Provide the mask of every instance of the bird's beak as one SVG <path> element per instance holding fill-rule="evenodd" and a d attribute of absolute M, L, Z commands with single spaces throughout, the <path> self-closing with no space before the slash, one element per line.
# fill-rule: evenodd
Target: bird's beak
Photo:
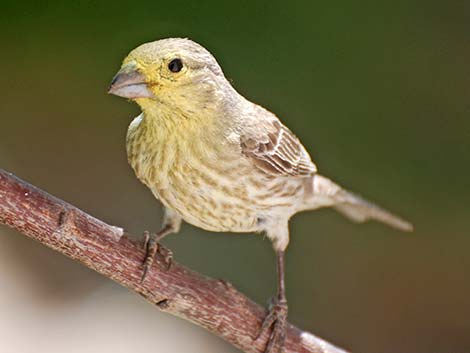
<path fill-rule="evenodd" d="M 123 66 L 119 72 L 115 75 L 112 81 L 108 90 L 108 93 L 118 96 L 131 99 L 142 98 L 154 98 L 154 94 L 150 90 L 145 80 L 144 75 L 139 72 L 135 64 L 131 63 Z"/>

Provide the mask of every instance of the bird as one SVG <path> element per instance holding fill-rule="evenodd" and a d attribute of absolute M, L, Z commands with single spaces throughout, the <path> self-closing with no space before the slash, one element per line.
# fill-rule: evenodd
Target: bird
<path fill-rule="evenodd" d="M 140 106 L 141 114 L 132 120 L 127 131 L 126 146 L 128 160 L 137 177 L 164 206 L 162 229 L 150 235 L 146 233 L 146 251 L 142 280 L 151 268 L 156 251 L 161 252 L 170 266 L 172 254 L 159 243 L 168 234 L 178 232 L 183 221 L 203 229 L 214 232 L 259 233 L 270 239 L 276 255 L 277 294 L 273 297 L 255 340 L 259 339 L 264 331 L 269 333 L 264 352 L 283 352 L 288 309 L 285 285 L 285 254 L 289 241 L 289 219 L 297 213 L 330 206 L 351 220 L 357 222 L 375 220 L 403 231 L 410 231 L 414 228 L 409 222 L 349 191 L 319 173 L 309 154 L 298 138 L 275 114 L 245 98 L 232 85 L 211 53 L 201 45 L 187 38 L 166 38 L 143 44 L 132 50 L 123 61 L 120 69 L 111 82 L 108 93 L 134 101 Z"/>

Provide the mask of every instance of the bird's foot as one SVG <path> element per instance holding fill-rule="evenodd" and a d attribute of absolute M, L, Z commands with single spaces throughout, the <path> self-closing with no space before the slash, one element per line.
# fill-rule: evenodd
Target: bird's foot
<path fill-rule="evenodd" d="M 145 258 L 143 264 L 143 272 L 141 282 L 144 281 L 147 274 L 151 268 L 153 264 L 155 256 L 157 252 L 163 257 L 168 270 L 170 269 L 172 262 L 173 255 L 172 251 L 163 245 L 158 242 L 162 237 L 162 233 L 150 233 L 146 230 L 144 233 L 144 248 L 146 252 Z"/>
<path fill-rule="evenodd" d="M 258 334 L 255 340 L 256 340 L 266 331 L 272 328 L 264 353 L 282 353 L 283 351 L 286 334 L 288 308 L 286 299 L 281 300 L 274 298 L 270 300 L 269 311 L 263 322 Z"/>

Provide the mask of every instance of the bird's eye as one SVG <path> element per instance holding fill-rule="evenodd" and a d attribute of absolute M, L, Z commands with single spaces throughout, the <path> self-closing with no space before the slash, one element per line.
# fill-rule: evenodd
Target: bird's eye
<path fill-rule="evenodd" d="M 169 62 L 168 67 L 168 68 L 171 72 L 175 73 L 180 72 L 183 67 L 183 63 L 181 59 L 177 58 L 174 59 Z"/>

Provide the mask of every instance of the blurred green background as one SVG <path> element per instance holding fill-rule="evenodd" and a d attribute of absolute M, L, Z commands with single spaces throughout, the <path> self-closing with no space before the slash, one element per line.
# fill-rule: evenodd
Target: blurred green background
<path fill-rule="evenodd" d="M 106 94 L 107 87 L 125 55 L 140 43 L 171 36 L 189 37 L 207 47 L 215 56 L 241 94 L 277 113 L 305 144 L 323 174 L 411 220 L 417 228 L 413 235 L 403 234 L 378 224 L 355 225 L 330 210 L 300 214 L 291 221 L 291 242 L 287 257 L 287 283 L 291 322 L 354 352 L 447 353 L 470 352 L 470 118 L 470 2 L 461 1 L 344 1 L 334 2 L 286 1 L 253 2 L 243 1 L 115 1 L 4 2 L 0 16 L 0 166 L 106 221 L 137 233 L 159 229 L 161 209 L 148 190 L 136 180 L 126 160 L 124 144 L 127 125 L 140 112 L 136 105 Z M 161 313 L 132 294 L 79 265 L 2 226 L 0 241 L 0 352 L 137 352 L 152 349 L 161 352 L 236 352 L 229 345 L 190 324 Z M 270 243 L 262 237 L 209 233 L 185 224 L 180 234 L 165 240 L 178 261 L 208 275 L 227 279 L 253 299 L 263 304 L 275 291 L 275 265 Z"/>

